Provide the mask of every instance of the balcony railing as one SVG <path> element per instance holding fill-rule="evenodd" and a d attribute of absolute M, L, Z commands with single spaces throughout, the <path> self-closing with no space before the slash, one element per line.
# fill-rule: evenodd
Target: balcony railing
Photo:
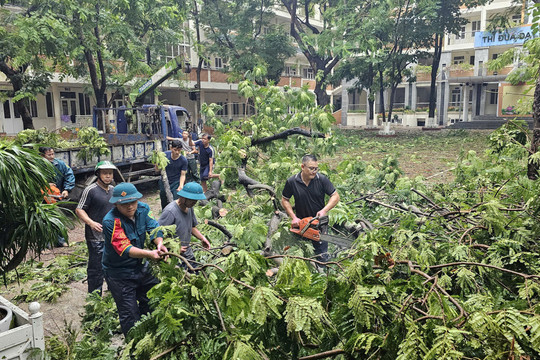
<path fill-rule="evenodd" d="M 450 34 L 452 35 L 446 35 L 448 36 L 447 41 L 447 45 L 471 44 L 474 43 L 475 35 L 475 34 L 480 31 L 471 31 L 467 32 L 462 32 L 458 35 Z"/>

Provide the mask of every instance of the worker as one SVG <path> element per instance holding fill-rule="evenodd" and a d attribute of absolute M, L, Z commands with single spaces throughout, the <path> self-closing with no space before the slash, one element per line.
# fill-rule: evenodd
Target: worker
<path fill-rule="evenodd" d="M 159 224 L 152 216 L 150 208 L 147 204 L 137 201 L 143 196 L 132 183 L 120 183 L 114 187 L 110 203 L 116 206 L 106 214 L 103 220 L 104 248 L 102 263 L 105 280 L 116 304 L 122 331 L 125 336 L 142 315 L 150 312 L 149 300 L 146 293 L 159 282 L 149 271 L 148 261 L 143 262 L 144 258 L 155 260 L 160 260 L 167 249 L 163 244 L 162 232 L 160 232 L 150 237 L 156 246 L 155 250 L 144 249 L 145 239 Z"/>
<path fill-rule="evenodd" d="M 327 177 L 319 173 L 318 160 L 314 155 L 305 155 L 302 159 L 301 170 L 299 173 L 287 179 L 285 186 L 283 190 L 281 203 L 287 214 L 292 220 L 292 226 L 298 226 L 300 220 L 307 217 L 322 217 L 327 215 L 328 211 L 335 207 L 339 201 L 340 197 L 336 189 Z M 323 262 L 327 262 L 329 257 L 328 252 L 328 243 L 323 241 L 312 241 L 317 259 Z M 290 200 L 294 196 L 295 204 L 295 212 L 293 209 Z M 325 195 L 330 196 L 328 203 L 325 206 Z M 326 234 L 327 229 L 323 228 L 321 231 Z"/>
<path fill-rule="evenodd" d="M 52 163 L 55 168 L 56 172 L 55 178 L 53 182 L 60 191 L 63 199 L 67 199 L 70 193 L 75 186 L 75 177 L 72 169 L 61 160 L 55 158 L 55 150 L 51 147 L 40 147 L 39 151 L 42 157 L 43 157 Z"/>
<path fill-rule="evenodd" d="M 187 130 L 183 130 L 182 134 L 182 138 L 179 139 L 182 145 L 182 151 L 188 162 L 188 168 L 186 176 L 186 182 L 198 182 L 200 181 L 198 172 L 197 167 L 197 160 L 195 159 L 195 155 L 197 152 L 195 145 L 190 134 Z"/>
<path fill-rule="evenodd" d="M 205 193 L 208 190 L 207 185 L 207 181 L 211 178 L 220 178 L 220 174 L 214 173 L 215 159 L 216 154 L 214 148 L 210 145 L 211 135 L 203 133 L 200 139 L 194 142 L 194 143 L 197 148 L 197 153 L 199 154 L 200 174 L 200 178 L 202 187 Z"/>
<path fill-rule="evenodd" d="M 102 259 L 104 243 L 102 222 L 104 217 L 114 206 L 109 201 L 112 196 L 114 173 L 118 171 L 117 167 L 109 161 L 100 161 L 95 167 L 94 173 L 97 178 L 97 181 L 86 187 L 83 192 L 75 212 L 78 217 L 85 223 L 85 237 L 88 250 L 88 262 L 87 266 L 88 288 L 88 294 L 97 290 L 101 296 L 104 279 L 102 268 Z"/>
<path fill-rule="evenodd" d="M 176 225 L 176 234 L 181 242 L 181 252 L 183 257 L 190 261 L 192 266 L 194 265 L 191 261 L 195 260 L 194 254 L 190 244 L 192 235 L 196 238 L 200 240 L 204 248 L 210 249 L 210 243 L 202 233 L 196 227 L 198 223 L 193 208 L 199 200 L 206 200 L 201 184 L 193 182 L 189 182 L 178 192 L 179 198 L 175 201 L 167 205 L 163 211 L 158 221 L 161 226 Z M 185 267 L 187 265 L 181 264 Z"/>
<path fill-rule="evenodd" d="M 181 190 L 185 182 L 188 165 L 187 159 L 181 154 L 182 150 L 182 143 L 178 140 L 173 140 L 171 146 L 171 150 L 164 152 L 169 162 L 165 169 L 167 176 L 170 190 L 173 196 L 173 201 L 178 198 L 177 192 Z M 160 197 L 162 210 L 168 205 L 168 201 L 163 181 L 160 181 Z"/>
<path fill-rule="evenodd" d="M 51 147 L 40 147 L 39 149 L 40 155 L 50 162 L 55 167 L 55 179 L 50 179 L 50 185 L 54 185 L 60 192 L 60 200 L 66 200 L 75 186 L 75 177 L 72 169 L 61 160 L 55 158 L 55 150 Z M 57 246 L 63 247 L 67 247 L 68 245 L 66 241 L 62 236 L 58 235 L 57 240 Z"/>

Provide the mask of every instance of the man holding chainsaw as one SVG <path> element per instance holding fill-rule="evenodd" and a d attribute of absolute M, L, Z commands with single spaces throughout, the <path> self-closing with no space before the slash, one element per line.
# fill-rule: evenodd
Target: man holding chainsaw
<path fill-rule="evenodd" d="M 292 220 L 292 227 L 297 227 L 301 219 L 308 217 L 322 217 L 326 216 L 329 210 L 336 206 L 340 198 L 338 193 L 333 185 L 327 177 L 318 173 L 319 168 L 317 158 L 313 155 L 305 155 L 302 159 L 301 172 L 287 179 L 285 186 L 283 190 L 281 203 L 287 214 Z M 324 241 L 312 241 L 317 259 L 324 262 L 328 261 L 328 243 Z M 295 200 L 295 210 L 294 212 L 290 201 L 293 196 Z M 325 195 L 330 196 L 328 203 L 325 206 Z M 322 233 L 326 233 L 326 226 L 320 230 Z"/>

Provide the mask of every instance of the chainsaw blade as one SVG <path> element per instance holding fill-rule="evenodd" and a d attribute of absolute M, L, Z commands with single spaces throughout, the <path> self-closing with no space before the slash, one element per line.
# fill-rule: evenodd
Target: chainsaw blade
<path fill-rule="evenodd" d="M 320 239 L 321 241 L 325 241 L 336 245 L 341 247 L 350 248 L 352 245 L 354 240 L 352 239 L 347 238 L 339 236 L 328 234 L 320 234 Z"/>

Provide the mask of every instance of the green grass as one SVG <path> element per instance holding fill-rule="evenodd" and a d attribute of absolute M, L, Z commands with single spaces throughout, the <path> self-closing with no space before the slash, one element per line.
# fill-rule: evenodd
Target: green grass
<path fill-rule="evenodd" d="M 473 150 L 481 156 L 487 148 L 490 131 L 478 130 L 446 130 L 427 132 L 416 130 L 400 131 L 396 132 L 397 137 L 377 137 L 378 131 L 348 130 L 337 130 L 336 134 L 339 139 L 339 148 L 334 156 L 322 159 L 323 162 L 327 162 L 334 168 L 346 156 L 354 156 L 367 163 L 376 166 L 387 156 L 391 156 L 399 161 L 399 166 L 406 176 L 412 178 L 417 176 L 432 177 L 433 181 L 446 182 L 451 175 L 447 170 L 452 169 L 461 152 Z"/>

